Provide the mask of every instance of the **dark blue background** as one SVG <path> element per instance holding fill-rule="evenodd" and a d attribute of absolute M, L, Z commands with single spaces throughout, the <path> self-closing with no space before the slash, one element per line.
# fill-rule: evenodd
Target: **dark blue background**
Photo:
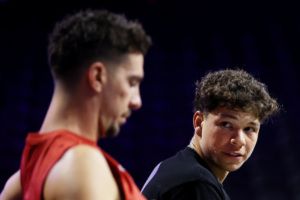
<path fill-rule="evenodd" d="M 229 174 L 224 184 L 232 199 L 254 200 L 293 200 L 300 199 L 300 174 L 299 166 L 300 137 L 298 132 L 300 89 L 300 58 L 299 54 L 300 50 L 300 13 L 297 6 L 287 1 L 271 2 L 240 1 L 235 3 L 226 1 L 164 1 L 160 0 L 100 1 L 85 0 L 79 1 L 41 1 L 37 3 L 29 1 L 0 0 L 0 149 L 0 188 L 2 188 L 8 177 L 18 169 L 22 150 L 27 131 L 38 131 L 48 107 L 52 93 L 53 86 L 46 58 L 47 37 L 55 22 L 67 13 L 84 8 L 105 8 L 120 13 L 124 13 L 130 18 L 138 18 L 152 37 L 154 44 L 146 58 L 145 65 L 145 79 L 142 84 L 143 108 L 137 111 L 123 128 L 119 137 L 100 141 L 101 146 L 119 160 L 132 175 L 140 188 L 155 165 L 163 159 L 170 156 L 187 145 L 193 134 L 192 121 L 192 104 L 194 92 L 194 82 L 210 70 L 237 67 L 245 69 L 267 84 L 270 92 L 285 107 L 282 113 L 267 124 L 262 127 L 258 144 L 251 158 L 240 170 Z"/>

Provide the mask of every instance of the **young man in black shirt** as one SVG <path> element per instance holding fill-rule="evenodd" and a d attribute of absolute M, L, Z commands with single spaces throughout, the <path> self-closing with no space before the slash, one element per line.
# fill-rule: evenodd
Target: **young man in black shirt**
<path fill-rule="evenodd" d="M 220 70 L 206 75 L 201 81 L 196 83 L 196 91 L 194 103 L 194 113 L 193 117 L 194 135 L 188 147 L 180 151 L 175 155 L 163 161 L 156 166 L 146 182 L 142 190 L 143 194 L 150 200 L 209 200 L 226 200 L 230 199 L 223 188 L 222 184 L 229 172 L 239 169 L 250 156 L 253 151 L 256 144 L 261 123 L 279 110 L 279 107 L 275 99 L 270 96 L 265 85 L 243 70 Z"/>

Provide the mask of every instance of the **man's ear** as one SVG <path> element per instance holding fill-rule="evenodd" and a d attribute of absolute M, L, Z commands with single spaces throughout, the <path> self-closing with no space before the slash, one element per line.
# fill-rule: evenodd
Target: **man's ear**
<path fill-rule="evenodd" d="M 92 90 L 93 90 L 96 92 L 100 92 L 102 91 L 103 85 L 107 80 L 107 70 L 104 64 L 105 63 L 99 62 L 94 62 L 89 66 L 87 74 L 88 78 L 88 83 Z"/>
<path fill-rule="evenodd" d="M 193 124 L 195 132 L 200 138 L 202 134 L 202 123 L 204 120 L 204 113 L 200 112 L 201 111 L 196 111 L 193 116 Z"/>

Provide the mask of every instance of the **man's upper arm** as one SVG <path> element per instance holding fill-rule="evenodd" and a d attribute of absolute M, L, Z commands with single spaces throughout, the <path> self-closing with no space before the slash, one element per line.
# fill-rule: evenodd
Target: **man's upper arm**
<path fill-rule="evenodd" d="M 22 191 L 20 179 L 20 171 L 17 171 L 15 174 L 10 177 L 6 183 L 4 188 L 0 196 L 0 200 L 17 200 L 22 199 Z"/>
<path fill-rule="evenodd" d="M 96 199 L 113 199 L 111 200 L 119 199 L 119 193 L 117 185 L 106 161 L 102 154 L 96 149 L 85 145 L 81 145 L 68 150 L 63 157 L 53 168 L 50 172 L 45 183 L 44 194 L 45 199 L 71 199 L 77 200 L 85 199 L 83 200 Z"/>
<path fill-rule="evenodd" d="M 203 182 L 199 181 L 193 181 L 195 182 L 190 182 L 183 185 L 181 185 L 172 189 L 171 190 L 164 194 L 162 199 L 179 200 L 187 200 L 185 199 L 194 200 L 222 200 L 223 198 L 221 195 L 214 186 L 208 183 Z"/>

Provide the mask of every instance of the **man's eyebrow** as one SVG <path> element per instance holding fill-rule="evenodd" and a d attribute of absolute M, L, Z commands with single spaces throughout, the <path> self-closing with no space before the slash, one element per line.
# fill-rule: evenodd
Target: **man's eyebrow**
<path fill-rule="evenodd" d="M 255 122 L 250 122 L 247 124 L 252 125 L 258 127 L 260 126 L 259 123 Z"/>
<path fill-rule="evenodd" d="M 140 82 L 145 78 L 142 76 L 136 75 L 132 75 L 129 77 L 132 81 L 133 80 Z"/>
<path fill-rule="evenodd" d="M 231 114 L 225 113 L 220 113 L 220 116 L 225 118 L 229 118 L 237 120 L 238 118 L 235 116 Z M 247 124 L 251 125 L 259 127 L 258 126 L 260 125 L 256 122 L 252 121 Z"/>
<path fill-rule="evenodd" d="M 237 119 L 239 119 L 237 117 L 231 114 L 225 113 L 220 113 L 220 117 L 228 118 Z"/>

